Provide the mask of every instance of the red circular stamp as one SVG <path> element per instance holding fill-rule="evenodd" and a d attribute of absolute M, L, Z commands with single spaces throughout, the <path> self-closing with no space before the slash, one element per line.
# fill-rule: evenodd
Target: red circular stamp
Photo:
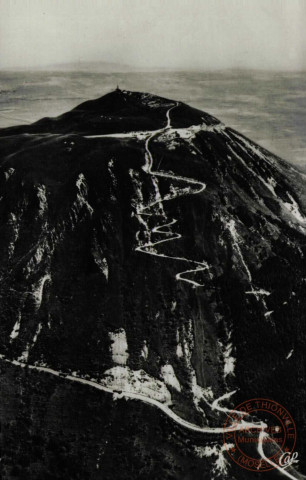
<path fill-rule="evenodd" d="M 296 441 L 296 427 L 291 415 L 283 406 L 272 400 L 259 398 L 255 398 L 242 403 L 228 413 L 223 432 L 224 444 L 229 455 L 234 462 L 245 469 L 258 472 L 269 471 L 275 468 L 284 468 L 285 464 L 293 453 Z"/>

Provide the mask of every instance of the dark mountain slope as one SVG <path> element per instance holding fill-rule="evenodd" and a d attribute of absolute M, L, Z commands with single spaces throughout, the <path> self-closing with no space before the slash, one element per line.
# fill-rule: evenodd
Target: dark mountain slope
<path fill-rule="evenodd" d="M 136 393 L 170 406 L 176 415 L 198 426 L 222 427 L 227 415 L 210 407 L 214 399 L 237 389 L 228 407 L 255 396 L 271 398 L 286 406 L 297 422 L 299 435 L 297 447 L 303 472 L 303 435 L 305 431 L 305 247 L 306 217 L 305 176 L 286 163 L 208 115 L 183 104 L 145 94 L 116 91 L 97 100 L 88 102 L 55 119 L 43 119 L 33 125 L 0 130 L 0 206 L 1 346 L 4 401 L 1 412 L 4 423 L 5 455 L 5 478 L 116 478 L 245 478 L 246 472 L 225 459 L 222 449 L 222 435 L 196 433 L 186 430 L 159 410 L 136 399 L 113 401 L 111 393 L 93 391 L 89 385 L 77 385 L 38 369 L 49 368 L 58 373 L 96 382 L 114 391 Z M 33 437 L 41 436 L 36 450 Z M 216 449 L 209 455 L 206 446 Z M 77 457 L 78 469 L 72 470 Z M 27 454 L 22 453 L 26 441 Z"/>
<path fill-rule="evenodd" d="M 63 134 L 67 133 L 98 134 L 117 132 L 129 132 L 135 130 L 151 130 L 161 128 L 166 125 L 166 111 L 173 105 L 172 101 L 161 97 L 153 96 L 149 94 L 117 90 L 96 100 L 91 100 L 83 103 L 72 110 L 56 118 L 44 118 L 30 125 L 18 127 L 9 127 L 0 131 L 0 136 L 24 133 L 58 133 Z M 172 126 L 186 127 L 206 121 L 209 125 L 219 122 L 214 118 L 199 110 L 192 108 L 185 104 L 180 103 L 172 119 Z"/>

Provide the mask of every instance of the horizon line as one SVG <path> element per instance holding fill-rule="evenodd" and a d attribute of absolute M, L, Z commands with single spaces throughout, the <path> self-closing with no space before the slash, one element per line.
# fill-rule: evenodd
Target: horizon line
<path fill-rule="evenodd" d="M 257 72 L 280 73 L 302 73 L 306 72 L 306 68 L 296 69 L 280 69 L 257 67 L 206 67 L 185 67 L 181 66 L 173 67 L 167 67 L 157 66 L 153 67 L 135 66 L 113 62 L 97 61 L 77 61 L 75 62 L 67 62 L 51 64 L 24 66 L 0 66 L 1 73 L 10 72 L 49 72 L 72 72 L 76 73 L 81 72 L 104 74 L 117 74 L 154 72 L 195 72 L 204 73 L 227 72 Z M 103 64 L 113 65 L 115 69 L 109 69 L 109 71 L 98 70 L 99 64 L 103 67 Z M 96 64 L 96 68 L 89 69 L 90 64 Z M 86 70 L 82 70 L 82 66 L 87 66 Z M 78 71 L 78 64 L 80 68 Z"/>

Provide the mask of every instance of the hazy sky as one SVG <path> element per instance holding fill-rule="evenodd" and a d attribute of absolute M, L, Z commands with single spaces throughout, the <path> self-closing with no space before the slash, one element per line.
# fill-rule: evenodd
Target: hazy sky
<path fill-rule="evenodd" d="M 199 68 L 206 69 L 222 68 L 306 69 L 306 0 L 0 0 L 0 67 L 25 67 L 80 61 L 98 61 L 117 62 L 142 67 Z"/>

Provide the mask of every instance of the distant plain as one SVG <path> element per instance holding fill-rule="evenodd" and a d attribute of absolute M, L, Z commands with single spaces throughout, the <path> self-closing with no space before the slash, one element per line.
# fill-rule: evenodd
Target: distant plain
<path fill-rule="evenodd" d="M 252 71 L 184 72 L 140 72 L 108 73 L 56 71 L 34 72 L 0 72 L 0 128 L 14 125 L 30 123 L 44 116 L 56 116 L 74 107 L 85 100 L 96 98 L 114 90 L 118 84 L 122 89 L 148 92 L 185 102 L 215 116 L 227 125 L 232 127 L 284 159 L 306 170 L 306 76 L 305 72 L 287 73 Z"/>

